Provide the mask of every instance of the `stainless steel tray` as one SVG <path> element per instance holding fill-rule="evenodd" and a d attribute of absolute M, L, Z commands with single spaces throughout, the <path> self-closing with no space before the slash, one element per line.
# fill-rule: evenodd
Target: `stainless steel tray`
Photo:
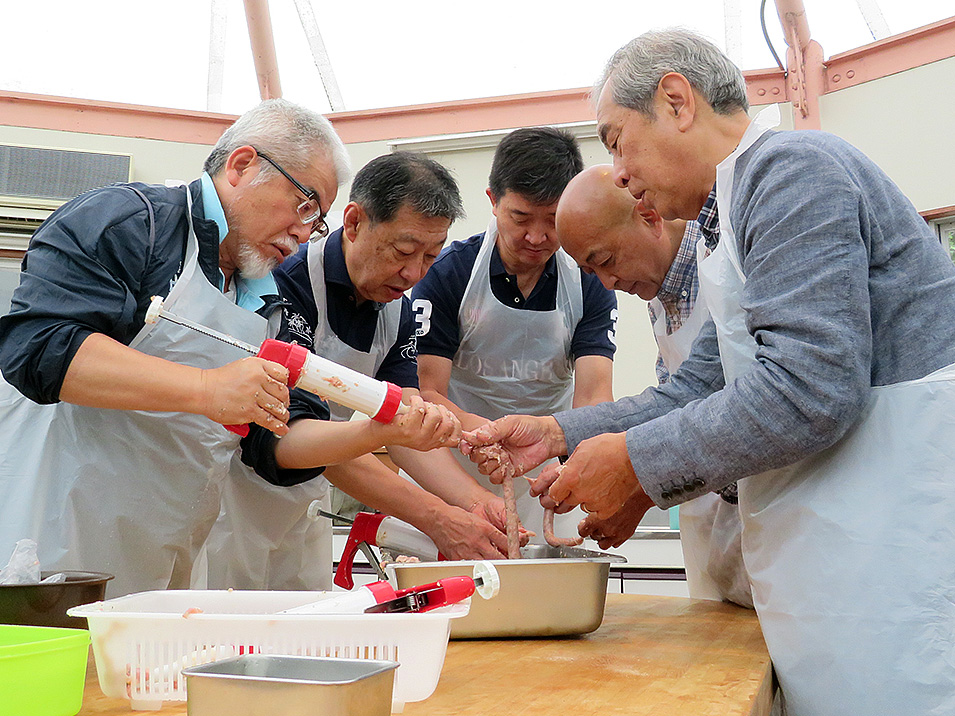
<path fill-rule="evenodd" d="M 610 562 L 626 562 L 624 557 L 570 547 L 557 548 L 546 545 L 528 545 L 522 549 L 523 560 L 491 560 L 501 578 L 500 594 L 488 601 L 474 595 L 468 616 L 451 621 L 451 638 L 536 637 L 584 634 L 596 630 L 602 622 Z M 473 576 L 474 561 L 449 561 L 445 562 L 392 564 L 388 566 L 399 589 L 430 583 L 449 576 Z"/>
<path fill-rule="evenodd" d="M 325 716 L 388 716 L 391 711 L 393 683 L 397 663 L 393 661 L 264 655 L 247 655 L 183 669 L 187 682 L 188 716 L 298 716 L 302 714 L 321 714 Z"/>

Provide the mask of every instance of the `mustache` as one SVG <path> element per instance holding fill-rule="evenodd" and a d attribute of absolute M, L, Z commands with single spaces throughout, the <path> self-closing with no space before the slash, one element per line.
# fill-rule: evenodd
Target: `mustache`
<path fill-rule="evenodd" d="M 293 255 L 299 250 L 299 243 L 296 239 L 286 236 L 275 241 L 274 243 L 287 251 L 289 256 Z"/>

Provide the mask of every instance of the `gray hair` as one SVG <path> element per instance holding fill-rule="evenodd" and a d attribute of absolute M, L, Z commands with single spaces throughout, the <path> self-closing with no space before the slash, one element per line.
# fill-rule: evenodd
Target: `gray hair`
<path fill-rule="evenodd" d="M 650 117 L 654 116 L 653 99 L 662 77 L 672 72 L 682 74 L 694 89 L 700 93 L 716 113 L 727 115 L 748 110 L 749 106 L 744 78 L 740 70 L 716 45 L 699 35 L 680 27 L 666 30 L 647 32 L 624 45 L 612 56 L 595 86 L 593 95 L 596 99 L 609 82 L 612 100 L 619 105 Z"/>
<path fill-rule="evenodd" d="M 339 187 L 347 181 L 351 174 L 349 157 L 343 143 L 328 120 L 321 114 L 283 99 L 268 99 L 240 116 L 222 135 L 204 163 L 204 171 L 213 176 L 219 173 L 234 150 L 248 144 L 266 153 L 289 170 L 307 170 L 319 153 L 325 153 L 332 161 Z M 277 171 L 268 162 L 264 162 L 256 181 L 263 181 Z"/>

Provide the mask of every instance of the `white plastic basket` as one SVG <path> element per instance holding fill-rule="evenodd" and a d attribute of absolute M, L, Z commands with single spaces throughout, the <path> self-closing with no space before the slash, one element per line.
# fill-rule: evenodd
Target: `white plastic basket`
<path fill-rule="evenodd" d="M 140 593 L 69 609 L 69 615 L 88 619 L 100 687 L 106 696 L 129 699 L 133 710 L 156 710 L 166 701 L 186 701 L 186 685 L 181 668 L 250 653 L 392 660 L 400 663 L 395 676 L 392 710 L 399 713 L 405 703 L 426 699 L 435 690 L 445 658 L 451 619 L 467 615 L 470 601 L 424 613 L 331 615 L 276 614 L 276 612 L 314 602 L 332 593 L 310 592 L 220 591 L 179 590 Z"/>

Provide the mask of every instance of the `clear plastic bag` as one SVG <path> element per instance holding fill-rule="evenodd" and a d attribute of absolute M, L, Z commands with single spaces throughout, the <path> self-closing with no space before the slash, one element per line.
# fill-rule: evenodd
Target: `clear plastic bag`
<path fill-rule="evenodd" d="M 31 539 L 22 539 L 17 542 L 9 561 L 0 571 L 0 585 L 48 584 L 66 582 L 66 574 L 60 573 L 51 575 L 41 581 L 40 563 L 37 557 L 37 543 Z"/>

